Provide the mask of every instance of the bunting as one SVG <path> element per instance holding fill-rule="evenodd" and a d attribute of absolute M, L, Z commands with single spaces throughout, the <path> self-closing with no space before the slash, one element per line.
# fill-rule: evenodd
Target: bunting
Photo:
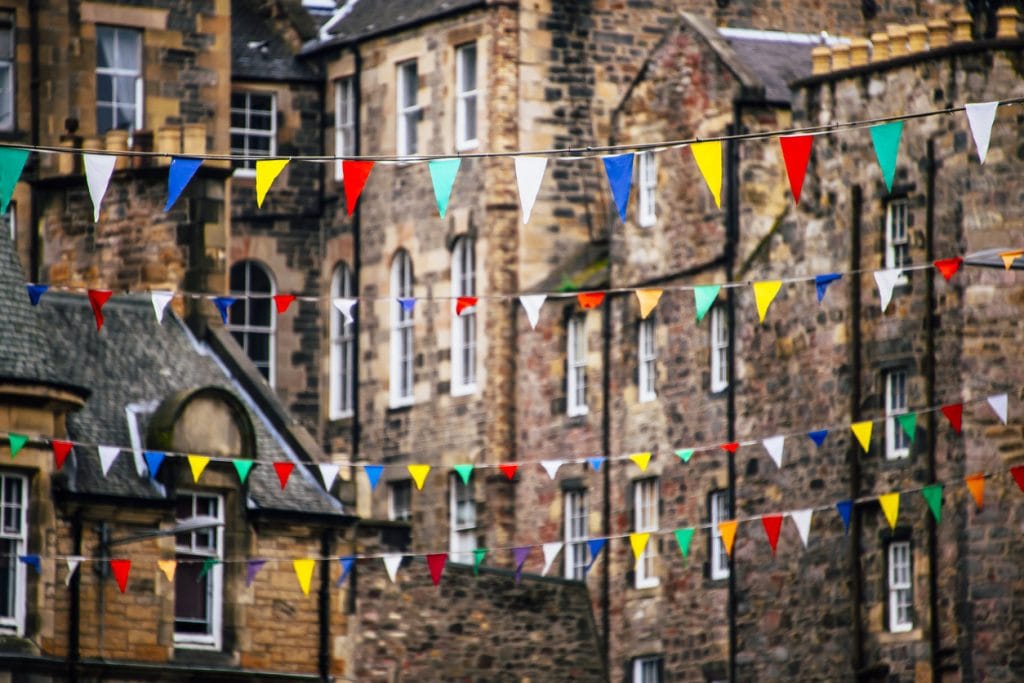
<path fill-rule="evenodd" d="M 640 308 L 641 319 L 646 319 L 656 306 L 662 295 L 663 291 L 660 289 L 637 289 L 635 293 L 639 302 Z"/>
<path fill-rule="evenodd" d="M 526 313 L 531 329 L 535 329 L 539 319 L 539 315 L 541 307 L 546 299 L 546 295 L 542 294 L 536 295 L 525 295 L 518 297 Z"/>
<path fill-rule="evenodd" d="M 520 583 L 523 567 L 523 566 L 532 549 L 531 545 L 530 546 L 518 547 L 512 549 L 515 568 L 514 579 L 516 584 Z"/>
<path fill-rule="evenodd" d="M 379 465 L 367 465 L 363 467 L 370 485 L 371 492 L 374 491 L 379 481 L 384 468 Z"/>
<path fill-rule="evenodd" d="M 104 316 L 102 312 L 103 307 L 112 295 L 112 291 L 108 290 L 102 290 L 90 289 L 87 293 L 91 308 L 95 318 L 97 330 L 101 329 L 104 323 Z"/>
<path fill-rule="evenodd" d="M 700 323 L 717 298 L 721 287 L 720 285 L 699 285 L 694 287 L 694 293 L 696 313 L 696 321 Z"/>
<path fill-rule="evenodd" d="M 131 560 L 125 559 L 111 559 L 110 566 L 121 593 L 125 593 L 130 572 L 131 566 Z"/>
<path fill-rule="evenodd" d="M 577 295 L 578 305 L 585 310 L 594 309 L 602 303 L 605 297 L 605 292 L 584 292 Z"/>
<path fill-rule="evenodd" d="M 209 457 L 205 456 L 189 454 L 187 458 L 193 477 L 195 483 L 198 483 L 201 475 L 210 461 Z"/>
<path fill-rule="evenodd" d="M 101 204 L 113 172 L 117 157 L 112 155 L 83 154 L 83 158 L 88 189 L 94 208 L 94 223 L 99 221 Z"/>
<path fill-rule="evenodd" d="M 119 454 L 121 449 L 116 446 L 102 446 L 98 446 L 98 454 L 100 459 L 103 476 L 106 477 L 114 461 Z"/>
<path fill-rule="evenodd" d="M 468 486 L 474 465 L 470 464 L 458 464 L 453 466 L 453 468 L 460 477 L 464 485 Z M 552 479 L 554 478 L 552 474 Z"/>
<path fill-rule="evenodd" d="M 895 528 L 897 522 L 900 502 L 900 495 L 897 491 L 893 493 L 878 495 L 878 500 L 891 529 Z"/>
<path fill-rule="evenodd" d="M 168 581 L 173 583 L 176 572 L 177 562 L 174 560 L 158 560 L 157 564 L 160 571 L 164 574 Z"/>
<path fill-rule="evenodd" d="M 822 302 L 828 287 L 831 283 L 841 279 L 842 275 L 838 273 L 829 273 L 815 276 L 814 282 L 815 284 L 817 301 L 819 304 Z"/>
<path fill-rule="evenodd" d="M 9 447 L 12 461 L 16 456 L 27 443 L 28 441 L 28 436 L 11 432 L 8 435 Z"/>
<path fill-rule="evenodd" d="M 694 449 L 679 449 L 674 451 L 676 456 L 680 458 L 683 463 L 687 463 L 690 459 L 694 453 Z"/>
<path fill-rule="evenodd" d="M 342 557 L 338 559 L 341 567 L 341 573 L 335 584 L 337 586 L 341 586 L 345 581 L 354 566 L 356 561 L 354 557 L 348 556 L 350 557 Z"/>
<path fill-rule="evenodd" d="M 779 140 L 794 203 L 799 204 L 800 196 L 813 143 L 814 135 L 795 135 L 793 136 L 780 136 Z"/>
<path fill-rule="evenodd" d="M 393 553 L 384 555 L 383 560 L 388 577 L 393 584 L 396 583 L 397 574 L 403 558 L 403 554 L 397 554 Z"/>
<path fill-rule="evenodd" d="M 357 304 L 357 299 L 351 298 L 334 298 L 333 303 L 334 307 L 343 315 L 346 326 L 354 323 L 354 318 L 352 314 L 352 308 Z"/>
<path fill-rule="evenodd" d="M 152 304 L 158 324 L 162 324 L 167 306 L 173 298 L 174 294 L 168 291 L 153 291 L 151 294 L 151 300 Z"/>
<path fill-rule="evenodd" d="M 245 483 L 250 472 L 255 463 L 250 459 L 233 459 L 232 463 L 235 468 L 240 481 L 243 485 Z"/>
<path fill-rule="evenodd" d="M 461 158 L 448 158 L 446 159 L 436 159 L 428 161 L 428 167 L 430 174 L 437 206 L 440 218 L 444 219 L 456 177 L 461 164 Z"/>
<path fill-rule="evenodd" d="M 644 452 L 642 453 L 635 453 L 629 456 L 630 460 L 634 462 L 640 470 L 641 472 L 645 472 L 651 458 L 651 452 Z"/>
<path fill-rule="evenodd" d="M 31 306 L 37 306 L 42 296 L 49 288 L 49 286 L 44 284 L 30 284 L 32 283 L 26 285 L 26 287 Z"/>
<path fill-rule="evenodd" d="M 59 471 L 61 470 L 67 457 L 71 450 L 73 445 L 71 442 L 60 440 L 51 440 L 51 446 L 54 456 L 56 469 Z"/>
<path fill-rule="evenodd" d="M 1006 393 L 995 395 L 988 397 L 987 402 L 995 413 L 1002 424 L 1006 425 L 1008 412 L 1007 409 L 1008 401 L 1008 397 Z"/>
<path fill-rule="evenodd" d="M 291 475 L 295 467 L 294 463 L 288 462 L 274 462 L 273 466 L 280 482 L 281 489 L 284 490 Z"/>
<path fill-rule="evenodd" d="M 330 491 L 340 471 L 340 466 L 335 464 L 325 463 L 320 463 L 318 467 L 325 490 Z"/>
<path fill-rule="evenodd" d="M 941 521 L 941 511 L 943 492 L 943 488 L 941 484 L 932 484 L 923 488 L 921 492 L 934 518 L 937 523 Z"/>
<path fill-rule="evenodd" d="M 278 314 L 282 314 L 286 312 L 290 306 L 297 298 L 294 294 L 276 294 L 272 296 L 274 302 L 276 311 Z"/>
<path fill-rule="evenodd" d="M 547 157 L 531 157 L 521 156 L 515 158 L 514 162 L 522 213 L 522 223 L 527 225 L 540 188 L 547 164 Z"/>
<path fill-rule="evenodd" d="M 16 185 L 21 175 L 29 153 L 28 150 L 5 147 L 0 147 L 0 214 L 6 213 Z"/>
<path fill-rule="evenodd" d="M 310 591 L 312 575 L 316 563 L 315 559 L 307 558 L 293 560 L 293 567 L 301 589 L 304 595 L 308 596 Z"/>
<path fill-rule="evenodd" d="M 499 469 L 503 472 L 508 480 L 511 481 L 515 478 L 516 473 L 519 467 L 519 465 L 515 463 L 505 463 L 499 465 Z"/>
<path fill-rule="evenodd" d="M 257 207 L 261 208 L 264 201 L 273 183 L 288 164 L 289 159 L 260 159 L 255 162 L 255 173 L 256 177 L 255 184 Z"/>
<path fill-rule="evenodd" d="M 965 112 L 976 148 L 980 164 L 984 164 L 989 147 L 992 128 L 999 103 L 999 101 L 980 103 L 969 103 L 964 106 Z"/>
<path fill-rule="evenodd" d="M 246 587 L 250 587 L 254 583 L 256 576 L 266 563 L 265 559 L 256 558 L 248 561 L 246 567 Z"/>
<path fill-rule="evenodd" d="M 933 264 L 947 282 L 951 280 L 952 276 L 959 270 L 963 262 L 963 257 L 952 257 L 934 261 Z"/>
<path fill-rule="evenodd" d="M 958 403 L 941 407 L 941 411 L 948 420 L 955 433 L 960 435 L 962 427 L 962 423 L 963 403 Z"/>
<path fill-rule="evenodd" d="M 432 582 L 434 586 L 438 586 L 448 559 L 448 553 L 436 553 L 426 555 L 426 559 Z"/>
<path fill-rule="evenodd" d="M 608 181 L 618 213 L 622 222 L 626 222 L 627 207 L 632 184 L 634 153 L 626 153 L 620 155 L 603 157 L 602 159 Z"/>
<path fill-rule="evenodd" d="M 559 460 L 542 460 L 540 463 L 541 467 L 545 470 L 551 480 L 555 480 L 558 471 L 563 462 Z"/>
<path fill-rule="evenodd" d="M 542 544 L 542 548 L 544 559 L 544 566 L 541 575 L 546 576 L 550 568 L 560 552 L 561 552 L 563 546 L 563 542 L 551 542 Z"/>
<path fill-rule="evenodd" d="M 694 158 L 708 188 L 712 194 L 717 208 L 721 208 L 722 162 L 722 143 L 718 141 L 697 142 L 690 145 Z"/>
<path fill-rule="evenodd" d="M 828 429 L 821 429 L 808 432 L 807 435 L 815 444 L 816 446 L 820 448 L 828 434 Z"/>
<path fill-rule="evenodd" d="M 65 580 L 65 585 L 70 586 L 71 581 L 76 573 L 80 564 L 86 559 L 84 556 L 74 555 L 66 558 L 66 563 L 68 571 Z"/>
<path fill-rule="evenodd" d="M 873 126 L 870 129 L 871 137 L 877 160 L 880 167 L 887 190 L 891 193 L 896 168 L 899 146 L 903 125 L 903 121 L 894 121 Z"/>
<path fill-rule="evenodd" d="M 894 288 L 899 282 L 903 269 L 897 268 L 883 270 L 877 271 L 873 273 L 879 293 L 881 309 L 884 314 L 887 309 L 892 297 Z"/>
<path fill-rule="evenodd" d="M 977 473 L 965 477 L 965 483 L 973 498 L 977 508 L 978 512 L 982 512 L 984 505 L 985 475 L 981 473 Z"/>
<path fill-rule="evenodd" d="M 164 208 L 165 212 L 169 211 L 198 170 L 202 163 L 202 159 L 185 157 L 173 157 L 168 169 L 168 197 Z"/>
<path fill-rule="evenodd" d="M 738 520 L 729 520 L 718 523 L 718 527 L 722 541 L 727 554 L 731 558 L 738 524 Z"/>
<path fill-rule="evenodd" d="M 776 280 L 768 281 L 756 282 L 752 285 L 754 292 L 759 321 L 763 323 L 767 312 L 768 308 L 780 290 L 782 285 L 781 281 Z"/>
<path fill-rule="evenodd" d="M 642 558 L 650 538 L 650 532 L 634 532 L 629 535 L 629 539 L 634 559 L 634 565 L 638 565 Z"/>
<path fill-rule="evenodd" d="M 426 464 L 411 464 L 406 467 L 416 486 L 417 490 L 422 490 L 425 481 L 431 469 L 431 466 Z"/>
<path fill-rule="evenodd" d="M 762 444 L 777 467 L 778 468 L 782 467 L 783 454 L 785 437 L 781 435 L 762 440 Z"/>
<path fill-rule="evenodd" d="M 780 534 L 783 516 L 778 514 L 762 515 L 761 521 L 771 548 L 773 557 L 776 555 L 778 540 Z"/>
<path fill-rule="evenodd" d="M 873 421 L 861 421 L 851 425 L 851 430 L 865 453 L 869 452 L 871 439 L 873 428 Z"/>
<path fill-rule="evenodd" d="M 212 300 L 219 313 L 223 324 L 227 326 L 229 319 L 229 311 L 231 307 L 236 301 L 236 297 L 224 296 L 218 296 Z"/>
<path fill-rule="evenodd" d="M 853 505 L 853 501 L 849 500 L 836 502 L 836 509 L 842 520 L 844 525 L 844 533 L 848 534 L 851 520 Z"/>
<path fill-rule="evenodd" d="M 788 514 L 795 524 L 804 547 L 807 549 L 813 512 L 813 509 L 805 509 L 792 511 Z"/>
<path fill-rule="evenodd" d="M 682 557 L 685 561 L 688 558 L 695 529 L 691 527 L 689 528 L 679 529 L 675 530 L 674 535 Z"/>
<path fill-rule="evenodd" d="M 348 215 L 352 216 L 369 175 L 375 165 L 373 161 L 342 160 L 342 173 L 343 187 L 346 199 L 346 207 Z"/>
<path fill-rule="evenodd" d="M 166 457 L 163 452 L 153 451 L 144 451 L 143 458 L 149 475 L 151 479 L 155 479 L 157 476 L 160 468 Z"/>

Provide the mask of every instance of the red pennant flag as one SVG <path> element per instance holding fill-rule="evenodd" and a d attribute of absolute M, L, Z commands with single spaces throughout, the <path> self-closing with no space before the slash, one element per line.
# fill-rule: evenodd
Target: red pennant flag
<path fill-rule="evenodd" d="M 1024 465 L 1017 465 L 1019 466 L 1012 467 L 1010 471 L 1014 478 L 1020 489 L 1024 492 Z"/>
<path fill-rule="evenodd" d="M 478 299 L 477 297 L 471 297 L 468 296 L 464 297 L 458 297 L 456 301 L 456 314 L 459 315 L 466 309 L 476 306 Z"/>
<path fill-rule="evenodd" d="M 963 405 L 962 403 L 948 405 L 941 408 L 942 413 L 946 416 L 954 430 L 957 434 L 961 434 Z"/>
<path fill-rule="evenodd" d="M 956 272 L 957 272 L 962 264 L 963 260 L 961 257 L 953 257 L 934 261 L 933 264 L 948 282 Z"/>
<path fill-rule="evenodd" d="M 112 291 L 108 290 L 96 290 L 90 289 L 88 292 L 88 297 L 96 320 L 97 330 L 102 328 L 104 321 L 104 317 L 101 310 L 112 295 Z"/>
<path fill-rule="evenodd" d="M 761 517 L 761 520 L 774 556 L 775 556 L 779 536 L 784 517 L 781 515 L 766 515 Z"/>
<path fill-rule="evenodd" d="M 374 165 L 374 161 L 358 161 L 342 160 L 343 183 L 346 199 L 346 204 L 348 215 L 352 215 L 368 177 Z"/>
<path fill-rule="evenodd" d="M 796 136 L 781 136 L 779 140 L 791 188 L 795 203 L 799 203 L 800 196 L 814 136 L 810 135 L 798 135 Z"/>
<path fill-rule="evenodd" d="M 72 443 L 67 441 L 57 440 L 51 440 L 51 446 L 54 454 L 57 471 L 61 469 L 72 447 Z"/>
<path fill-rule="evenodd" d="M 295 466 L 292 462 L 274 462 L 273 465 L 279 478 L 282 491 L 286 486 L 287 482 Z"/>
<path fill-rule="evenodd" d="M 440 580 L 446 564 L 448 556 L 448 553 L 439 553 L 435 554 L 430 554 L 426 555 L 426 559 L 429 569 L 432 581 L 435 586 L 439 585 Z"/>
<path fill-rule="evenodd" d="M 282 314 L 286 312 L 289 307 L 295 300 L 296 296 L 292 294 L 277 294 L 272 297 L 275 303 L 277 313 Z"/>
<path fill-rule="evenodd" d="M 577 297 L 580 307 L 584 309 L 591 309 L 595 308 L 601 304 L 605 297 L 605 292 L 585 292 L 577 295 Z"/>
<path fill-rule="evenodd" d="M 739 446 L 739 442 L 731 442 L 720 445 L 722 449 L 730 453 L 735 454 Z"/>
<path fill-rule="evenodd" d="M 111 569 L 118 585 L 121 593 L 125 593 L 131 566 L 131 560 L 125 559 L 110 559 L 110 565 Z"/>
<path fill-rule="evenodd" d="M 502 464 L 498 466 L 500 469 L 510 481 L 514 479 L 516 473 L 519 466 L 518 464 Z"/>

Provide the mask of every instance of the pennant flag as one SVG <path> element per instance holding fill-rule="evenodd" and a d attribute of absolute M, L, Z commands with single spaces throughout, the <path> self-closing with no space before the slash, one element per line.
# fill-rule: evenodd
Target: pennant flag
<path fill-rule="evenodd" d="M 785 436 L 779 435 L 762 440 L 763 445 L 771 458 L 779 469 L 782 465 L 784 446 Z"/>
<path fill-rule="evenodd" d="M 627 207 L 632 184 L 634 153 L 626 153 L 621 155 L 601 157 L 609 184 L 621 221 L 625 224 Z"/>
<path fill-rule="evenodd" d="M 876 271 L 873 273 L 879 292 L 881 309 L 884 314 L 891 300 L 894 289 L 902 273 L 902 269 L 897 268 Z"/>
<path fill-rule="evenodd" d="M 524 295 L 519 297 L 521 303 L 526 313 L 531 329 L 535 329 L 538 322 L 540 309 L 546 299 L 546 295 L 540 294 L 538 295 Z"/>
<path fill-rule="evenodd" d="M 412 477 L 416 485 L 417 490 L 422 490 L 425 480 L 431 469 L 431 465 L 421 464 L 415 464 L 406 466 L 408 471 Z"/>
<path fill-rule="evenodd" d="M 861 421 L 851 425 L 851 430 L 865 453 L 869 452 L 871 438 L 873 429 L 873 421 Z"/>
<path fill-rule="evenodd" d="M 12 460 L 25 445 L 28 441 L 28 436 L 11 432 L 8 435 L 9 445 Z"/>
<path fill-rule="evenodd" d="M 464 485 L 469 485 L 470 478 L 474 467 L 472 464 L 458 464 L 453 466 L 454 469 L 460 477 Z"/>
<path fill-rule="evenodd" d="M 916 413 L 904 413 L 896 416 L 897 421 L 912 444 L 916 434 L 916 425 L 917 417 Z"/>
<path fill-rule="evenodd" d="M 261 208 L 265 198 L 269 191 L 273 183 L 290 161 L 287 159 L 262 159 L 255 162 L 256 181 L 255 185 L 256 193 L 257 207 Z"/>
<path fill-rule="evenodd" d="M 779 141 L 794 201 L 798 205 L 814 137 L 813 135 L 795 135 L 793 136 L 780 136 Z"/>
<path fill-rule="evenodd" d="M 337 586 L 342 585 L 345 581 L 355 563 L 355 557 L 342 557 L 338 559 L 341 566 L 341 574 L 335 584 Z"/>
<path fill-rule="evenodd" d="M 606 539 L 601 538 L 597 539 L 592 539 L 587 541 L 588 552 L 590 556 L 590 560 L 585 569 L 584 576 L 588 573 L 590 569 L 596 561 L 599 555 L 606 544 Z"/>
<path fill-rule="evenodd" d="M 635 564 L 639 563 L 649 541 L 650 536 L 650 532 L 634 532 L 629 535 L 631 548 L 632 548 Z"/>
<path fill-rule="evenodd" d="M 131 566 L 131 560 L 125 559 L 110 559 L 110 566 L 121 593 L 125 593 Z"/>
<path fill-rule="evenodd" d="M 675 455 L 680 458 L 683 463 L 687 463 L 691 458 L 694 452 L 694 449 L 680 449 L 675 451 Z"/>
<path fill-rule="evenodd" d="M 941 522 L 941 512 L 943 488 L 942 484 L 932 484 L 923 488 L 921 492 L 936 522 Z"/>
<path fill-rule="evenodd" d="M 763 322 L 768 308 L 778 293 L 781 287 L 781 281 L 776 280 L 774 281 L 768 281 L 756 282 L 752 284 L 759 318 L 759 322 Z"/>
<path fill-rule="evenodd" d="M 69 586 L 71 581 L 75 574 L 81 562 L 85 560 L 84 556 L 75 555 L 67 557 L 66 560 L 68 571 L 65 581 L 65 585 Z"/>
<path fill-rule="evenodd" d="M 174 560 L 158 560 L 157 564 L 159 569 L 161 570 L 169 582 L 173 582 L 175 575 L 177 562 Z"/>
<path fill-rule="evenodd" d="M 165 453 L 157 451 L 143 451 L 143 458 L 150 477 L 151 478 L 155 479 L 161 466 L 165 459 Z"/>
<path fill-rule="evenodd" d="M 587 458 L 587 461 L 590 466 L 595 472 L 600 472 L 602 465 L 606 458 L 598 456 Z"/>
<path fill-rule="evenodd" d="M 696 312 L 696 319 L 698 323 L 700 322 L 717 299 L 721 286 L 719 285 L 699 285 L 694 287 L 694 292 Z"/>
<path fill-rule="evenodd" d="M 558 471 L 563 462 L 559 460 L 543 460 L 539 462 L 548 475 L 551 480 L 555 479 Z"/>
<path fill-rule="evenodd" d="M 168 197 L 164 208 L 164 212 L 169 211 L 202 164 L 202 159 L 183 157 L 173 157 L 168 170 Z"/>
<path fill-rule="evenodd" d="M 474 559 L 473 570 L 474 576 L 478 576 L 480 567 L 487 554 L 487 548 L 478 548 L 473 551 L 474 553 Z"/>
<path fill-rule="evenodd" d="M 402 309 L 406 313 L 413 313 L 416 301 L 415 297 L 410 297 L 406 298 L 399 298 L 397 299 Z"/>
<path fill-rule="evenodd" d="M 18 560 L 23 563 L 34 568 L 37 575 L 41 575 L 42 571 L 40 556 L 36 554 L 28 554 L 26 555 L 19 555 Z"/>
<path fill-rule="evenodd" d="M 1000 252 L 999 255 L 1004 264 L 1005 270 L 1010 270 L 1017 258 L 1024 254 L 1024 250 L 1013 250 L 1015 251 Z"/>
<path fill-rule="evenodd" d="M 891 528 L 895 528 L 898 516 L 899 506 L 899 492 L 879 495 L 878 499 L 884 514 Z"/>
<path fill-rule="evenodd" d="M 962 421 L 963 403 L 958 403 L 941 407 L 942 414 L 947 418 L 955 432 L 960 435 L 962 426 Z"/>
<path fill-rule="evenodd" d="M 637 465 L 641 472 L 645 472 L 651 458 L 651 452 L 644 452 L 642 453 L 635 453 L 630 455 L 629 458 L 631 460 Z"/>
<path fill-rule="evenodd" d="M 228 320 L 229 310 L 236 300 L 236 298 L 228 296 L 221 296 L 213 298 L 212 300 L 219 312 L 223 324 L 228 324 Z"/>
<path fill-rule="evenodd" d="M 427 554 L 426 559 L 433 584 L 438 587 L 448 558 L 448 553 L 437 553 L 435 554 Z"/>
<path fill-rule="evenodd" d="M 322 463 L 318 465 L 322 480 L 325 490 L 329 491 L 338 475 L 340 469 L 339 465 Z"/>
<path fill-rule="evenodd" d="M 249 474 L 255 463 L 250 459 L 233 459 L 232 462 L 236 470 L 238 476 L 241 483 L 245 483 Z"/>
<path fill-rule="evenodd" d="M 286 312 L 292 303 L 296 300 L 296 296 L 293 294 L 277 294 L 272 296 L 272 298 L 275 304 L 276 311 L 278 314 L 282 314 Z"/>
<path fill-rule="evenodd" d="M 210 458 L 206 456 L 188 454 L 187 457 L 189 464 L 195 483 L 198 483 L 200 477 L 210 460 Z"/>
<path fill-rule="evenodd" d="M 674 534 L 682 556 L 684 560 L 688 558 L 691 544 L 694 533 L 694 528 L 688 528 L 675 530 Z"/>
<path fill-rule="evenodd" d="M 514 578 L 517 585 L 520 582 L 523 566 L 531 550 L 530 546 L 513 548 L 513 553 L 515 568 Z"/>
<path fill-rule="evenodd" d="M 776 555 L 777 545 L 783 519 L 782 515 L 775 514 L 773 515 L 764 515 L 760 518 L 772 551 L 773 557 Z"/>
<path fill-rule="evenodd" d="M 369 175 L 374 165 L 374 161 L 358 160 L 342 160 L 343 183 L 348 216 L 352 216 Z"/>
<path fill-rule="evenodd" d="M 731 556 L 738 524 L 737 520 L 730 520 L 728 521 L 720 522 L 718 526 L 727 555 Z"/>
<path fill-rule="evenodd" d="M 358 301 L 354 298 L 336 298 L 332 300 L 334 306 L 344 317 L 346 326 L 354 323 L 354 318 L 351 311 Z"/>
<path fill-rule="evenodd" d="M 731 454 L 735 454 L 738 449 L 740 444 L 737 442 L 731 442 L 729 443 L 721 444 L 721 448 L 727 452 Z"/>
<path fill-rule="evenodd" d="M 0 214 L 7 212 L 8 206 L 14 190 L 22 172 L 28 156 L 28 150 L 5 147 L 0 149 Z"/>
<path fill-rule="evenodd" d="M 1007 424 L 1008 408 L 1008 397 L 1006 393 L 994 395 L 987 398 L 988 403 L 999 419 L 1004 425 Z"/>
<path fill-rule="evenodd" d="M 444 219 L 453 187 L 461 162 L 461 158 L 430 159 L 428 166 L 432 181 L 434 193 L 440 217 Z"/>
<path fill-rule="evenodd" d="M 165 311 L 168 305 L 174 297 L 173 293 L 168 291 L 152 291 L 150 294 L 152 303 L 158 324 L 162 324 Z"/>
<path fill-rule="evenodd" d="M 891 192 L 894 178 L 901 134 L 903 126 L 903 121 L 896 121 L 872 126 L 870 130 L 873 146 L 887 189 Z"/>
<path fill-rule="evenodd" d="M 387 574 L 392 583 L 396 583 L 397 573 L 403 558 L 403 554 L 392 553 L 383 556 L 383 560 Z"/>
<path fill-rule="evenodd" d="M 274 462 L 273 465 L 280 482 L 281 489 L 284 490 L 291 475 L 295 467 L 294 463 L 288 462 Z"/>
<path fill-rule="evenodd" d="M 826 429 L 812 431 L 807 433 L 808 437 L 816 444 L 819 448 L 823 443 L 828 434 L 828 430 Z"/>
<path fill-rule="evenodd" d="M 841 279 L 842 275 L 838 273 L 829 273 L 815 276 L 815 284 L 817 301 L 820 305 L 825 295 L 828 287 L 831 283 Z"/>
<path fill-rule="evenodd" d="M 364 470 L 371 487 L 371 492 L 374 491 L 380 479 L 384 468 L 380 465 L 364 465 Z"/>
<path fill-rule="evenodd" d="M 546 576 L 548 571 L 561 550 L 563 546 L 563 542 L 550 542 L 542 545 L 542 547 L 544 558 L 544 567 L 542 572 L 542 576 Z"/>
<path fill-rule="evenodd" d="M 976 147 L 980 163 L 984 164 L 990 142 L 991 131 L 999 101 L 980 103 L 971 103 L 965 104 L 965 111 Z"/>
<path fill-rule="evenodd" d="M 293 560 L 293 567 L 300 586 L 304 594 L 308 596 L 310 588 L 312 575 L 316 560 L 308 558 L 298 559 Z"/>
<path fill-rule="evenodd" d="M 72 448 L 72 443 L 68 441 L 56 440 L 51 440 L 51 446 L 55 460 L 56 470 L 61 470 L 66 459 Z"/>
<path fill-rule="evenodd" d="M 212 570 L 214 566 L 221 562 L 219 559 L 210 557 L 212 558 L 206 558 L 203 562 L 197 581 L 200 580 L 208 574 Z"/>
<path fill-rule="evenodd" d="M 578 302 L 581 308 L 585 309 L 591 309 L 595 308 L 601 304 L 605 297 L 605 292 L 585 292 L 577 295 Z"/>
<path fill-rule="evenodd" d="M 104 317 L 102 311 L 103 306 L 105 305 L 112 295 L 112 291 L 108 290 L 96 290 L 90 289 L 88 292 L 88 297 L 96 322 L 97 330 L 101 329 L 104 323 Z"/>
<path fill-rule="evenodd" d="M 1016 482 L 1021 490 L 1024 491 L 1024 465 L 1020 465 L 1011 468 L 1010 471 Z"/>
<path fill-rule="evenodd" d="M 30 302 L 32 306 L 38 305 L 42 295 L 48 290 L 49 286 L 42 284 L 27 284 L 26 287 Z"/>
<path fill-rule="evenodd" d="M 813 513 L 813 508 L 790 511 L 789 515 L 796 525 L 799 534 L 805 548 L 807 548 L 812 517 Z"/>
<path fill-rule="evenodd" d="M 112 155 L 83 154 L 88 189 L 94 208 L 94 222 L 98 222 L 100 213 L 100 206 L 108 186 L 117 158 Z"/>
<path fill-rule="evenodd" d="M 101 467 L 104 477 L 106 477 L 114 461 L 120 453 L 120 448 L 116 446 L 106 446 L 100 445 L 98 448 L 98 452 L 101 463 Z"/>
<path fill-rule="evenodd" d="M 690 149 L 709 189 L 713 195 L 716 207 L 721 208 L 722 160 L 722 145 L 720 141 L 709 141 L 691 144 Z"/>
<path fill-rule="evenodd" d="M 499 469 L 504 473 L 508 480 L 513 480 L 516 474 L 519 465 L 510 463 L 508 464 L 500 464 Z"/>
<path fill-rule="evenodd" d="M 844 532 L 848 535 L 853 505 L 853 501 L 851 500 L 837 501 L 836 508 L 844 524 Z"/>
<path fill-rule="evenodd" d="M 251 586 L 254 581 L 256 576 L 266 563 L 266 560 L 262 559 L 251 559 L 247 561 L 246 572 L 246 587 Z"/>
<path fill-rule="evenodd" d="M 959 269 L 963 262 L 962 257 L 951 257 L 953 258 L 940 259 L 933 262 L 933 264 L 942 275 L 946 281 L 949 281 L 952 277 Z"/>
<path fill-rule="evenodd" d="M 984 502 L 985 474 L 977 473 L 965 477 L 965 482 L 975 501 L 978 511 L 981 512 L 983 508 Z"/>
<path fill-rule="evenodd" d="M 455 307 L 456 315 L 460 315 L 467 309 L 475 307 L 478 302 L 478 297 L 463 296 L 456 299 Z"/>
<path fill-rule="evenodd" d="M 514 157 L 515 169 L 523 217 L 522 221 L 524 225 L 528 223 L 546 169 L 547 157 Z"/>
<path fill-rule="evenodd" d="M 639 289 L 634 291 L 638 299 L 640 307 L 641 318 L 646 319 L 650 313 L 657 305 L 664 291 L 660 289 Z"/>

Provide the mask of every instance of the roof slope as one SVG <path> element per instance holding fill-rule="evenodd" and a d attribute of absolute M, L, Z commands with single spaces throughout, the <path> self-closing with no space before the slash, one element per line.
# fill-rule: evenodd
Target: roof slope
<path fill-rule="evenodd" d="M 331 42 L 354 42 L 371 36 L 396 30 L 445 15 L 485 4 L 483 0 L 351 0 L 338 11 L 341 15 L 340 19 L 330 21 L 326 39 Z"/>
<path fill-rule="evenodd" d="M 231 7 L 232 16 L 231 31 L 232 78 L 266 81 L 316 81 L 320 78 L 309 65 L 296 59 L 295 53 L 287 43 L 264 18 L 251 0 L 232 0 Z"/>
<path fill-rule="evenodd" d="M 761 82 L 764 87 L 764 97 L 767 102 L 779 104 L 791 104 L 793 95 L 788 84 L 811 75 L 811 49 L 822 43 L 818 36 L 770 31 L 759 31 L 723 28 L 719 30 L 736 55 Z"/>

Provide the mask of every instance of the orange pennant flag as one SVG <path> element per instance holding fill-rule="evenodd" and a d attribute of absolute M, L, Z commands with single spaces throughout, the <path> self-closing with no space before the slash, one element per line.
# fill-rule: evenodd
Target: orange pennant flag
<path fill-rule="evenodd" d="M 646 319 L 650 313 L 656 306 L 662 294 L 663 290 L 659 289 L 637 289 L 635 293 L 639 301 L 640 306 L 641 318 Z"/>
<path fill-rule="evenodd" d="M 1024 250 L 1013 250 L 999 253 L 999 256 L 1003 262 L 1005 270 L 1011 269 L 1015 260 L 1022 255 L 1024 255 Z"/>
<path fill-rule="evenodd" d="M 584 292 L 577 295 L 578 302 L 581 308 L 586 309 L 591 309 L 595 308 L 601 304 L 605 297 L 605 292 Z"/>
<path fill-rule="evenodd" d="M 737 520 L 730 520 L 728 521 L 720 522 L 718 526 L 726 552 L 731 557 L 734 542 L 737 530 L 738 522 Z"/>
<path fill-rule="evenodd" d="M 965 482 L 973 497 L 979 512 L 983 509 L 984 499 L 985 476 L 982 472 L 965 477 Z"/>

